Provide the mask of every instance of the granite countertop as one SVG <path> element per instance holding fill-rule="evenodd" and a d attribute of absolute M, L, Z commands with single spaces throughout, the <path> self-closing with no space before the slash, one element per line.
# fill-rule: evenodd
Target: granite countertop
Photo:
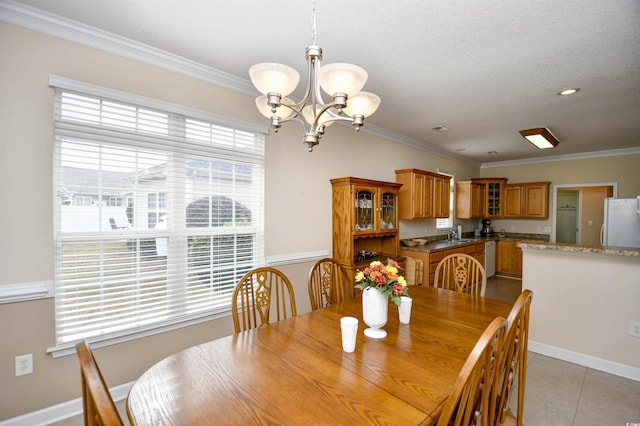
<path fill-rule="evenodd" d="M 527 249 L 533 249 L 551 251 L 557 251 L 571 253 L 576 253 L 597 254 L 613 256 L 632 257 L 640 258 L 640 248 L 610 247 L 598 247 L 564 243 L 555 243 L 531 240 L 523 240 L 516 243 L 520 248 Z"/>
<path fill-rule="evenodd" d="M 445 239 L 431 241 L 424 245 L 420 246 L 420 245 L 412 247 L 405 246 L 401 244 L 400 247 L 401 250 L 422 252 L 427 252 L 437 251 L 466 246 L 480 243 L 484 243 L 487 241 L 494 241 L 498 239 L 497 237 L 488 237 L 480 238 L 468 237 L 470 238 L 463 237 L 462 241 L 458 240 L 452 241 L 448 241 Z"/>
<path fill-rule="evenodd" d="M 544 235 L 532 234 L 516 234 L 512 233 L 499 236 L 497 234 L 493 237 L 473 237 L 473 235 L 465 236 L 463 235 L 462 241 L 458 240 L 454 241 L 448 241 L 440 236 L 435 238 L 441 238 L 436 240 L 432 237 L 426 237 L 423 239 L 431 240 L 424 245 L 411 247 L 400 245 L 400 250 L 423 252 L 429 253 L 428 252 L 444 250 L 471 245 L 479 243 L 484 243 L 488 241 L 514 241 L 529 240 L 541 242 L 548 241 L 549 236 L 545 234 Z"/>

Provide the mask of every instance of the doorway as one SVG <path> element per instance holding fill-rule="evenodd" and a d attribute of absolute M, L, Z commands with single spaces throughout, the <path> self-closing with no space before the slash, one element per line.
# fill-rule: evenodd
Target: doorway
<path fill-rule="evenodd" d="M 578 209 L 580 190 L 568 189 L 570 190 L 559 190 L 557 195 L 556 222 L 556 242 L 561 243 L 571 243 L 575 244 L 578 240 Z"/>
<path fill-rule="evenodd" d="M 617 197 L 617 182 L 607 182 L 606 183 L 572 184 L 553 185 L 552 204 L 551 208 L 552 218 L 552 230 L 550 238 L 550 242 L 571 243 L 599 247 L 601 229 L 603 221 L 604 205 L 604 199 L 608 197 Z"/>

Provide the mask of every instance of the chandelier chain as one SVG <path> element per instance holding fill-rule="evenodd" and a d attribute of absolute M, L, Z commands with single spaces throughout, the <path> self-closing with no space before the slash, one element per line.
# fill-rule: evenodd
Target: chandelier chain
<path fill-rule="evenodd" d="M 312 3 L 312 43 L 313 45 L 317 45 L 318 36 L 317 32 L 316 11 L 316 4 L 315 0 L 313 0 Z"/>

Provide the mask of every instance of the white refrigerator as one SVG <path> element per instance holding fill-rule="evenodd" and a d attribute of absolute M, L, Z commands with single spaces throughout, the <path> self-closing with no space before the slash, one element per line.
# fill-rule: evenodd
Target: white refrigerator
<path fill-rule="evenodd" d="M 621 247 L 640 248 L 640 195 L 636 198 L 630 199 L 624 199 L 606 198 L 604 202 L 604 218 L 601 236 L 601 246 Z"/>

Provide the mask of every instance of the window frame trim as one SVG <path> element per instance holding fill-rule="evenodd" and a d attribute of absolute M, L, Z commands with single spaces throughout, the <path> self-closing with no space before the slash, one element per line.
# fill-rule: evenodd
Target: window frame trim
<path fill-rule="evenodd" d="M 228 117 L 173 103 L 100 86 L 52 74 L 50 74 L 48 81 L 49 86 L 61 89 L 84 93 L 89 95 L 116 100 L 137 105 L 141 107 L 148 108 L 155 110 L 160 109 L 192 118 L 210 122 L 214 122 L 218 125 L 230 127 L 242 131 L 267 135 L 269 127 L 267 126 Z"/>
<path fill-rule="evenodd" d="M 232 128 L 237 131 L 256 134 L 263 137 L 268 134 L 268 127 L 239 120 L 155 99 L 128 93 L 54 75 L 49 75 L 49 85 L 56 90 L 71 92 L 113 101 L 127 103 L 142 108 L 148 108 L 152 110 L 162 110 L 177 115 L 214 124 L 219 126 Z M 171 318 L 116 334 L 99 335 L 87 338 L 96 348 L 117 344 L 175 330 L 194 325 L 230 316 L 230 306 L 207 312 L 198 312 Z M 46 352 L 51 354 L 55 358 L 75 353 L 75 342 L 56 343 L 51 347 L 47 348 Z M 60 126 L 61 135 L 75 136 L 74 124 Z M 264 176 L 264 148 L 263 146 L 260 162 Z M 48 297 L 55 299 L 52 280 Z M 258 158 L 256 153 L 247 153 L 247 158 Z M 70 234 L 66 237 L 72 239 L 78 237 Z M 264 179 L 261 187 L 264 188 Z M 260 216 L 264 217 L 264 211 Z M 265 258 L 262 252 L 263 262 Z"/>

